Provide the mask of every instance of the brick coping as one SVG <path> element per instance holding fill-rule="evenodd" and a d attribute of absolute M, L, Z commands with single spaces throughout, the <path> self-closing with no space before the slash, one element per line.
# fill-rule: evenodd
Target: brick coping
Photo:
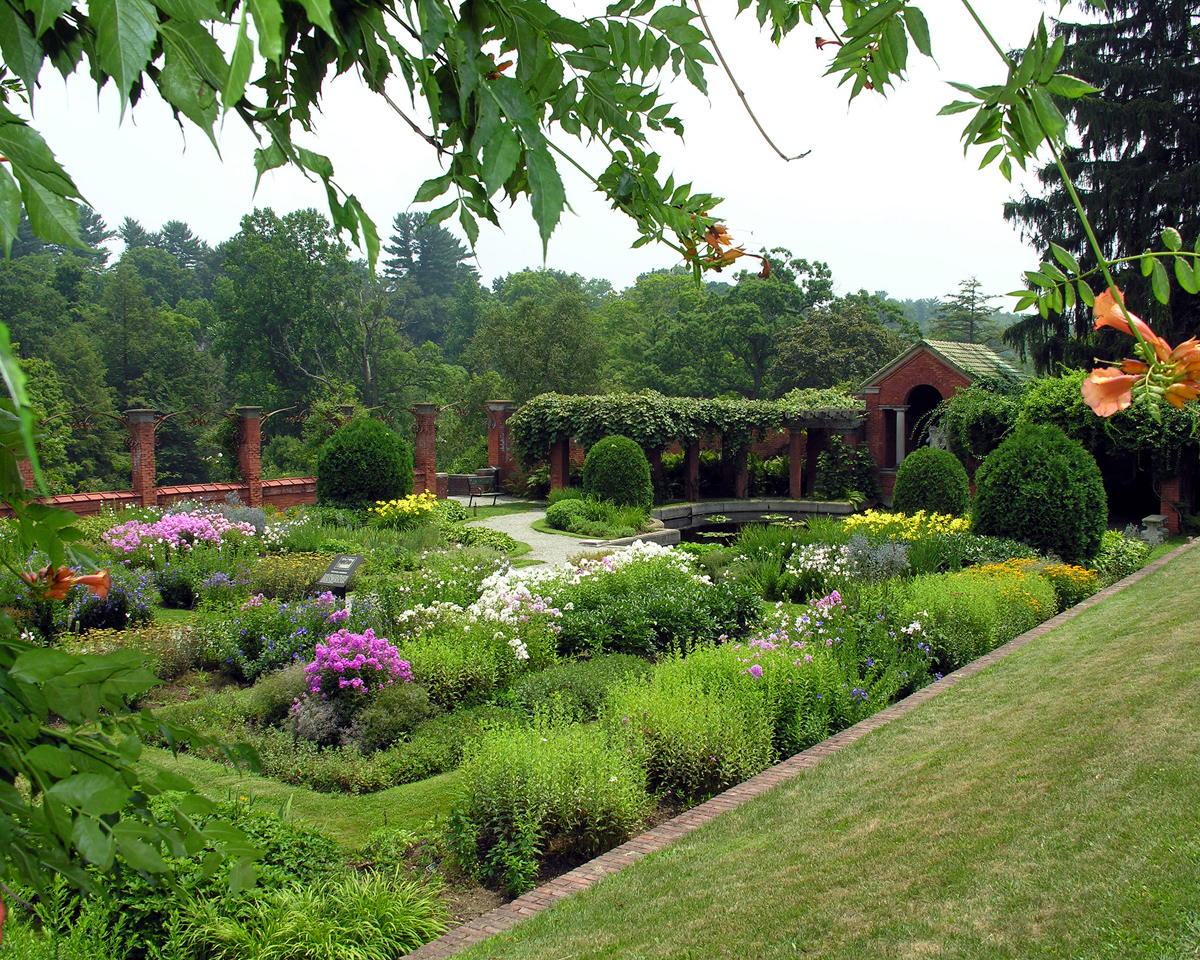
<path fill-rule="evenodd" d="M 833 754 L 996 663 L 1013 652 L 1146 577 L 1196 545 L 1197 541 L 1190 541 L 1157 560 L 979 658 L 858 723 L 793 756 L 578 867 L 452 930 L 406 955 L 414 960 L 440 960 L 506 931 L 524 919 L 544 911 L 558 901 L 586 889 L 597 882 L 703 826 L 726 811 L 735 809 L 816 765 L 820 759 Z"/>

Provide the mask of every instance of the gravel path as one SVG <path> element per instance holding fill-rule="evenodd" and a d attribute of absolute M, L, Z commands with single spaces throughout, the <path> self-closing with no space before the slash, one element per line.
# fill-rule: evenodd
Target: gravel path
<path fill-rule="evenodd" d="M 533 550 L 519 559 L 537 560 L 549 564 L 561 563 L 585 550 L 580 539 L 562 535 L 544 533 L 533 528 L 533 522 L 546 518 L 545 509 L 532 509 L 522 512 L 468 522 L 507 533 L 519 541 L 529 544 Z M 497 504 L 504 504 L 502 497 Z"/>

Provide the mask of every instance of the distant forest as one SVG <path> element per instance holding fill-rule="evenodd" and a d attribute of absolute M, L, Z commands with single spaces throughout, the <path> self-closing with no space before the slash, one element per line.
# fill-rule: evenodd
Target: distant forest
<path fill-rule="evenodd" d="M 406 433 L 415 401 L 439 404 L 438 468 L 463 472 L 487 462 L 483 400 L 503 397 L 520 401 L 543 392 L 660 391 L 669 395 L 775 397 L 797 387 L 854 386 L 920 336 L 994 343 L 1014 317 L 996 312 L 973 278 L 943 297 L 901 301 L 864 290 L 837 297 L 829 265 L 774 248 L 769 278 L 743 271 L 699 288 L 687 271 L 652 271 L 619 292 L 608 281 L 544 269 L 523 270 L 482 286 L 468 250 L 452 233 L 417 214 L 396 215 L 378 274 L 373 277 L 314 209 L 279 215 L 267 208 L 248 214 L 236 235 L 212 248 L 178 220 L 154 230 L 128 218 L 115 230 L 88 207 L 79 215 L 85 249 L 66 249 L 41 243 L 23 222 L 9 262 L 0 267 L 0 311 L 30 377 L 32 396 L 45 421 L 44 458 L 56 492 L 115 489 L 129 486 L 129 457 L 120 412 L 146 406 L 171 415 L 158 428 L 159 483 L 227 481 L 236 475 L 232 421 L 220 415 L 243 403 L 274 413 L 264 426 L 264 476 L 307 474 L 344 404 L 372 410 Z"/>

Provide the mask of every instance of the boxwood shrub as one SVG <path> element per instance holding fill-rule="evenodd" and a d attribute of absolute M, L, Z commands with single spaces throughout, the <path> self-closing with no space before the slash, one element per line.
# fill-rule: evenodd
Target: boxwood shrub
<path fill-rule="evenodd" d="M 377 501 L 388 501 L 401 498 L 412 492 L 413 464 L 411 449 L 396 433 L 379 421 L 360 417 L 341 427 L 327 442 L 318 453 L 316 490 L 319 504 L 358 509 L 374 506 Z"/>
<path fill-rule="evenodd" d="M 924 446 L 907 455 L 896 472 L 892 509 L 909 515 L 923 510 L 929 513 L 956 516 L 965 512 L 970 504 L 969 482 L 964 468 L 957 458 L 949 451 Z"/>
<path fill-rule="evenodd" d="M 1024 424 L 987 457 L 976 473 L 977 493 L 974 518 L 976 533 L 1018 539 L 1044 552 L 1053 553 L 1069 564 L 1090 560 L 1099 550 L 1107 521 L 1107 501 L 1098 466 L 1091 454 L 1057 427 Z"/>
<path fill-rule="evenodd" d="M 585 493 L 593 498 L 627 506 L 650 506 L 654 495 L 648 461 L 640 446 L 629 438 L 613 435 L 600 440 L 589 449 L 584 463 L 583 484 Z"/>

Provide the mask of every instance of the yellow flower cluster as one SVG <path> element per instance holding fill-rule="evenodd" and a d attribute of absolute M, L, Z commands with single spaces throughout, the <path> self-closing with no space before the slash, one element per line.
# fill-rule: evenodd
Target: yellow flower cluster
<path fill-rule="evenodd" d="M 1076 604 L 1094 594 L 1098 588 L 1098 573 L 1080 566 L 1046 562 L 1032 559 L 1008 560 L 1012 565 L 1038 574 L 1049 583 L 1054 589 L 1060 611 Z"/>
<path fill-rule="evenodd" d="M 402 499 L 387 501 L 377 501 L 376 507 L 371 510 L 384 525 L 405 527 L 416 521 L 424 518 L 437 508 L 437 495 L 427 491 L 420 494 L 411 494 Z"/>
<path fill-rule="evenodd" d="M 970 521 L 965 517 L 956 518 L 948 515 L 919 511 L 910 516 L 900 513 L 869 510 L 849 516 L 842 522 L 853 533 L 864 533 L 870 537 L 909 541 L 930 535 L 941 535 L 970 531 Z"/>
<path fill-rule="evenodd" d="M 963 569 L 959 575 L 967 579 L 994 584 L 999 588 L 1002 597 L 1009 603 L 1023 605 L 1032 609 L 1039 617 L 1039 621 L 1052 615 L 1053 611 L 1045 609 L 1044 599 L 1036 596 L 1030 589 L 1031 581 L 1036 584 L 1041 572 L 1035 561 L 1025 559 L 1015 560 L 1010 559 L 998 564 L 987 564 Z"/>

